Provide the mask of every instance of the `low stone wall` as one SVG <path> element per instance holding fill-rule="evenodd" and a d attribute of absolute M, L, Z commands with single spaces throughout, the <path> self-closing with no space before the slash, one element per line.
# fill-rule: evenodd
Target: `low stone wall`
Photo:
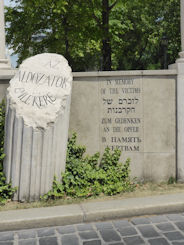
<path fill-rule="evenodd" d="M 92 154 L 98 151 L 103 152 L 107 145 L 112 149 L 118 148 L 122 150 L 122 158 L 123 162 L 128 156 L 131 160 L 131 172 L 132 176 L 141 179 L 159 182 L 168 180 L 171 176 L 175 177 L 176 173 L 176 82 L 177 74 L 176 70 L 158 70 L 154 71 L 129 71 L 107 72 L 85 72 L 73 73 L 74 79 L 72 91 L 72 97 L 70 119 L 70 134 L 75 131 L 78 136 L 78 143 L 87 146 L 87 153 Z M 9 81 L 13 75 L 15 71 L 6 71 L 0 70 L 0 100 L 4 97 L 7 86 Z"/>
<path fill-rule="evenodd" d="M 6 91 L 8 86 L 9 86 L 9 82 L 11 79 L 15 74 L 15 70 L 11 69 L 13 70 L 5 69 L 0 69 L 0 101 L 5 98 Z"/>
<path fill-rule="evenodd" d="M 128 156 L 131 160 L 131 175 L 140 179 L 155 181 L 167 181 L 171 175 L 175 177 L 176 169 L 176 74 L 176 70 L 163 70 L 161 71 L 131 71 L 74 73 L 74 78 L 70 119 L 70 133 L 76 130 L 78 137 L 78 143 L 86 145 L 88 153 L 92 154 L 98 151 L 103 152 L 107 145 L 112 149 L 118 148 L 122 150 L 122 158 L 123 162 Z"/>

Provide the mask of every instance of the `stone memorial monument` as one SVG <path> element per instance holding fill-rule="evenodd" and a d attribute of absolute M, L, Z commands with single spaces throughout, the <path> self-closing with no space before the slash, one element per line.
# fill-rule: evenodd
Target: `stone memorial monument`
<path fill-rule="evenodd" d="M 22 201 L 27 200 L 37 200 L 42 195 L 46 193 L 51 189 L 54 176 L 60 179 L 61 172 L 65 170 L 65 164 L 67 144 L 69 120 L 70 102 L 70 98 L 72 83 L 72 73 L 67 61 L 62 55 L 45 53 L 26 59 L 22 64 L 14 77 L 10 82 L 10 85 L 7 91 L 7 106 L 5 128 L 5 152 L 6 156 L 4 165 L 7 182 L 12 181 L 12 185 L 18 189 L 14 199 Z"/>

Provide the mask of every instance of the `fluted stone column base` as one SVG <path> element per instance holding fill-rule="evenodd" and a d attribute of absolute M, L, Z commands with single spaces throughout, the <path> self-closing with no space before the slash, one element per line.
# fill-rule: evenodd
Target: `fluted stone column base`
<path fill-rule="evenodd" d="M 11 101 L 7 102 L 6 123 L 5 122 L 6 131 L 5 152 L 6 156 L 4 164 L 5 173 L 7 178 L 7 182 L 11 181 L 13 187 L 19 187 L 14 197 L 14 200 L 27 201 L 39 200 L 40 196 L 48 192 L 52 187 L 53 180 L 55 175 L 59 180 L 61 177 L 61 172 L 64 172 L 65 168 L 66 155 L 68 132 L 68 125 L 70 97 L 68 99 L 67 108 L 64 114 L 62 114 L 57 118 L 56 122 L 51 124 L 47 129 L 35 129 L 25 125 L 23 120 L 21 117 L 17 117 L 15 110 L 11 108 Z"/>

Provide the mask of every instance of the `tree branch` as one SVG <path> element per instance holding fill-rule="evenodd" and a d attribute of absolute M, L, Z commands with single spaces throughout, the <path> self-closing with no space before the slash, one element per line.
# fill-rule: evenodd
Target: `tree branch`
<path fill-rule="evenodd" d="M 101 28 L 102 26 L 100 19 L 100 18 L 97 17 L 94 12 L 94 6 L 92 0 L 88 0 L 88 1 L 90 4 L 93 12 L 92 13 L 93 18 L 96 20 L 98 26 Z"/>
<path fill-rule="evenodd" d="M 117 0 L 110 6 L 109 7 L 109 11 L 117 4 L 118 0 Z"/>

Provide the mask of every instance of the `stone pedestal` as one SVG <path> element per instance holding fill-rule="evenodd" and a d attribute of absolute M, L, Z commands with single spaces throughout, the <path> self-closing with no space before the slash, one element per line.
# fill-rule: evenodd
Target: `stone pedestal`
<path fill-rule="evenodd" d="M 7 105 L 5 131 L 5 156 L 4 166 L 7 182 L 12 181 L 12 185 L 18 187 L 18 191 L 13 199 L 21 201 L 30 200 L 38 200 L 40 196 L 46 193 L 51 189 L 54 175 L 60 180 L 61 172 L 65 170 L 65 165 L 67 144 L 69 120 L 70 102 L 70 97 L 72 82 L 72 74 L 67 62 L 62 56 L 54 54 L 41 54 L 30 58 L 24 61 L 16 75 L 10 82 L 10 86 L 7 92 Z"/>
<path fill-rule="evenodd" d="M 182 52 L 179 53 L 180 58 L 176 60 L 176 64 L 169 65 L 169 69 L 176 69 L 177 71 L 176 93 L 177 100 L 176 103 L 176 112 L 177 120 L 176 137 L 177 155 L 176 159 L 177 163 L 176 169 L 177 169 L 176 177 L 177 175 L 177 180 L 181 182 L 184 182 L 184 0 L 180 0 L 180 20 L 181 40 L 181 48 Z"/>
<path fill-rule="evenodd" d="M 11 67 L 10 63 L 8 59 L 0 59 L 0 69 L 6 70 L 4 69 L 10 69 Z"/>
<path fill-rule="evenodd" d="M 176 69 L 177 71 L 176 93 L 176 99 L 177 97 L 176 106 L 176 113 L 177 121 L 176 134 L 176 138 L 177 154 L 176 152 L 177 158 L 176 156 L 177 162 L 177 170 L 176 174 L 178 182 L 184 182 L 184 52 L 179 52 L 180 58 L 176 60 L 176 63 L 169 66 L 169 69 Z"/>

